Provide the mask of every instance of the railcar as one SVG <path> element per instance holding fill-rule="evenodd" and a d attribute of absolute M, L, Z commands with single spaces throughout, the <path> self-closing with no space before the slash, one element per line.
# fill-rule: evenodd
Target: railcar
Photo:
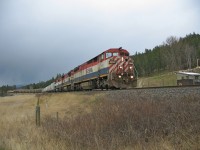
<path fill-rule="evenodd" d="M 103 52 L 95 57 L 84 63 L 78 66 L 72 70 L 65 74 L 50 85 L 43 89 L 43 92 L 52 91 L 75 91 L 82 90 L 103 89 L 110 89 L 115 88 L 119 89 L 126 88 L 132 88 L 137 86 L 137 73 L 135 72 L 135 68 L 134 63 L 127 50 L 120 48 L 112 48 Z"/>

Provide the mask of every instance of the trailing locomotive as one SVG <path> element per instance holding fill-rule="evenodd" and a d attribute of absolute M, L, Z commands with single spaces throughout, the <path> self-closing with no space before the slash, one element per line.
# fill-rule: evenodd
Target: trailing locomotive
<path fill-rule="evenodd" d="M 127 50 L 120 48 L 112 48 L 105 51 L 88 61 L 84 63 L 65 74 L 54 82 L 45 88 L 44 87 L 43 92 L 58 91 L 76 91 L 81 90 L 104 89 L 110 89 L 115 88 L 119 89 L 124 88 L 129 88 L 136 87 L 137 85 L 137 77 L 135 73 L 135 67 L 133 61 L 129 56 L 129 52 Z"/>

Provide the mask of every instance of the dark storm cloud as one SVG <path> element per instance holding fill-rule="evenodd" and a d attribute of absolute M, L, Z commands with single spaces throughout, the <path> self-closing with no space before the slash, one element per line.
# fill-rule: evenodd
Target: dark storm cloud
<path fill-rule="evenodd" d="M 153 48 L 153 46 L 160 44 L 170 35 L 183 36 L 191 32 L 199 32 L 199 17 L 197 13 L 198 7 L 192 3 L 199 1 L 190 2 L 185 0 L 183 3 L 181 0 L 176 1 L 169 0 L 167 4 L 164 0 L 153 0 L 149 2 L 146 0 L 137 1 L 123 0 L 104 0 L 100 1 L 88 0 L 83 1 L 79 0 L 74 1 L 64 0 L 0 0 L 0 85 L 5 84 L 20 84 L 36 82 L 49 79 L 59 73 L 63 73 L 67 72 L 80 64 L 97 55 L 108 48 L 122 46 L 127 49 L 133 54 L 146 48 Z"/>
<path fill-rule="evenodd" d="M 77 53 L 76 51 L 81 45 L 81 43 L 74 42 L 74 38 L 76 38 L 76 31 L 72 34 L 70 30 L 65 27 L 55 22 L 49 22 L 48 20 L 44 20 L 38 21 L 39 16 L 35 16 L 34 12 L 29 11 L 30 4 L 26 7 L 20 7 L 18 2 L 13 2 L 17 4 L 6 4 L 9 6 L 4 11 L 5 16 L 1 16 L 1 20 L 3 23 L 0 29 L 1 33 L 0 38 L 0 48 L 1 52 L 0 59 L 0 84 L 17 84 L 24 83 L 37 82 L 41 80 L 46 80 L 53 76 L 57 73 L 67 72 L 72 67 L 76 67 L 73 65 L 78 65 L 73 61 L 77 60 L 77 56 L 82 57 L 80 56 L 84 54 L 81 52 Z M 82 61 L 85 59 L 83 57 Z"/>

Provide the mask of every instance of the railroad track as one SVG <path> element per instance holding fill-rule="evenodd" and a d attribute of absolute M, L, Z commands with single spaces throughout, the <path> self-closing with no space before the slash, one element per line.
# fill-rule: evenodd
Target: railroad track
<path fill-rule="evenodd" d="M 100 89 L 89 91 L 74 91 L 70 93 L 74 93 L 76 92 L 81 93 L 90 94 L 100 93 L 104 92 L 106 94 L 113 93 L 118 95 L 121 93 L 124 97 L 128 97 L 126 96 L 123 95 L 132 95 L 132 97 L 135 97 L 136 94 L 138 97 L 144 95 L 143 93 L 149 94 L 154 96 L 158 97 L 161 95 L 167 95 L 173 97 L 178 95 L 182 95 L 182 96 L 190 94 L 194 94 L 192 95 L 199 94 L 200 96 L 200 86 L 196 86 L 192 85 L 194 86 L 173 86 L 155 87 L 151 87 L 135 88 L 127 89 L 105 90 L 100 90 Z M 32 92 L 28 90 L 15 90 L 14 93 L 42 93 L 39 91 L 35 90 Z M 58 93 L 60 93 L 59 91 Z M 121 97 L 120 95 L 119 97 Z M 36 91 L 38 92 L 35 92 Z"/>
<path fill-rule="evenodd" d="M 150 87 L 140 88 L 126 89 L 108 90 L 97 90 L 87 91 L 69 92 L 72 93 L 78 93 L 82 94 L 91 95 L 101 93 L 105 94 L 106 96 L 112 99 L 120 100 L 124 100 L 128 99 L 128 100 L 132 99 L 133 100 L 138 98 L 147 99 L 160 99 L 158 100 L 165 99 L 174 99 L 179 98 L 179 99 L 190 96 L 190 97 L 197 96 L 200 98 L 200 86 L 169 86 L 167 87 Z"/>

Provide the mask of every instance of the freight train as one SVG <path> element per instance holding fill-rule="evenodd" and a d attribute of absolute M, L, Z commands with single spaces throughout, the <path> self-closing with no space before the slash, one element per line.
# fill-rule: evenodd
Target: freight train
<path fill-rule="evenodd" d="M 112 48 L 105 51 L 95 57 L 84 63 L 78 66 L 53 82 L 53 83 L 46 87 L 42 90 L 43 92 L 70 91 L 88 90 L 99 89 L 115 89 L 132 88 L 137 86 L 137 75 L 133 60 L 132 59 L 129 55 L 128 51 L 119 47 L 121 48 Z"/>

